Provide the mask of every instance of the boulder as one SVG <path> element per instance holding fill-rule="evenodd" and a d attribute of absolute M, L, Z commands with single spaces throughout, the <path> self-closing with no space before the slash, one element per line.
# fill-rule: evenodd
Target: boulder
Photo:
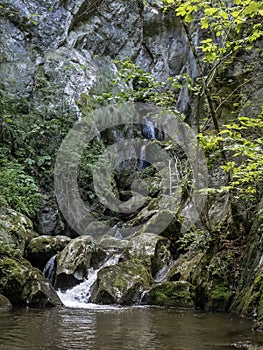
<path fill-rule="evenodd" d="M 130 305 L 139 301 L 141 293 L 149 286 L 152 280 L 149 271 L 142 260 L 137 259 L 133 259 L 128 261 L 122 262 L 117 265 L 109 266 L 104 268 L 99 271 L 97 281 L 91 297 L 91 301 L 100 304 L 115 304 Z"/>
<path fill-rule="evenodd" d="M 8 298 L 7 299 L 4 295 L 0 294 L 0 312 L 2 312 L 9 311 L 12 307 L 12 305 Z"/>
<path fill-rule="evenodd" d="M 195 290 L 194 286 L 189 283 L 185 281 L 178 281 L 176 282 L 165 282 L 157 285 L 152 288 L 146 293 L 144 295 L 141 302 L 144 304 L 155 305 L 170 307 L 174 307 L 193 308 L 195 305 Z"/>
<path fill-rule="evenodd" d="M 159 270 L 161 270 L 164 266 L 168 266 L 171 259 L 170 246 L 170 242 L 167 238 L 151 233 L 144 233 L 137 235 L 130 239 L 128 247 L 123 255 L 129 259 L 134 258 L 138 259 L 142 259 L 149 267 L 153 276 L 155 276 Z"/>
<path fill-rule="evenodd" d="M 78 284 L 88 275 L 88 270 L 94 263 L 94 267 L 97 268 L 103 262 L 106 257 L 106 253 L 99 247 L 95 243 L 95 242 L 91 236 L 82 236 L 72 240 L 57 256 L 56 262 L 57 266 L 56 271 L 56 278 L 55 287 L 60 289 L 65 290 Z"/>
<path fill-rule="evenodd" d="M 55 255 L 59 252 L 63 250 L 71 240 L 68 236 L 52 236 L 44 235 L 42 236 L 36 237 L 31 240 L 26 250 L 27 254 L 26 255 L 27 259 L 31 262 L 32 265 L 38 268 L 42 271 L 50 258 Z"/>
<path fill-rule="evenodd" d="M 25 249 L 25 248 L 28 243 L 32 238 L 38 236 L 33 230 L 33 225 L 30 219 L 23 214 L 19 213 L 12 209 L 6 209 L 0 216 L 0 243 L 5 244 L 9 244 L 13 247 L 19 249 L 23 254 Z"/>
<path fill-rule="evenodd" d="M 61 302 L 52 286 L 44 277 L 38 269 L 32 267 L 30 263 L 22 257 L 21 252 L 17 249 L 12 248 L 8 245 L 2 245 L 0 249 L 0 293 L 7 297 L 14 306 L 22 306 L 43 307 L 61 305 Z"/>

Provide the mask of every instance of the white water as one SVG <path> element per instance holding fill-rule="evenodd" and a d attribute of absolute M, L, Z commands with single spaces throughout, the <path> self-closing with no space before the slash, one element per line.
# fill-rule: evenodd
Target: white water
<path fill-rule="evenodd" d="M 160 270 L 158 272 L 155 276 L 154 281 L 160 283 L 158 282 L 162 282 L 165 281 L 168 275 L 168 274 L 173 266 L 174 266 L 175 262 L 175 260 L 171 260 L 168 265 L 165 266 Z"/>
<path fill-rule="evenodd" d="M 145 168 L 146 154 L 146 144 L 145 144 L 141 146 L 140 153 L 139 166 L 139 170 L 143 170 Z"/>
<path fill-rule="evenodd" d="M 151 140 L 156 139 L 155 128 L 154 123 L 150 120 L 145 117 L 143 119 L 143 137 L 149 140 Z"/>
<path fill-rule="evenodd" d="M 99 309 L 97 308 L 104 309 L 113 309 L 117 306 L 102 305 L 98 305 L 93 303 L 89 303 L 89 298 L 90 300 L 93 285 L 96 281 L 98 272 L 104 267 L 114 265 L 118 263 L 121 254 L 115 254 L 108 258 L 100 268 L 96 270 L 92 268 L 89 269 L 87 277 L 85 281 L 74 287 L 64 292 L 59 290 L 57 293 L 62 302 L 66 307 L 72 308 Z"/>

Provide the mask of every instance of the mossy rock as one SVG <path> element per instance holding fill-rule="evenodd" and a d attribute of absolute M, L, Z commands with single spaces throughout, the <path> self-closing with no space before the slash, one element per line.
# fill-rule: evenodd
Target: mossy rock
<path fill-rule="evenodd" d="M 109 249 L 111 248 L 117 250 L 122 250 L 126 248 L 127 248 L 129 242 L 127 241 L 129 240 L 119 239 L 117 238 L 112 236 L 111 234 L 105 234 L 99 239 L 96 242 L 98 246 L 102 247 L 102 249 Z M 115 229 L 114 231 L 116 231 Z M 114 233 L 115 235 L 115 232 Z"/>
<path fill-rule="evenodd" d="M 30 261 L 32 265 L 38 268 L 42 271 L 50 258 L 56 254 L 64 249 L 71 240 L 68 236 L 53 236 L 45 235 L 43 236 L 36 237 L 31 240 L 26 250 L 26 258 Z"/>
<path fill-rule="evenodd" d="M 152 281 L 149 271 L 142 261 L 137 259 L 133 259 L 128 261 L 122 262 L 117 265 L 105 267 L 99 271 L 97 281 L 91 297 L 92 302 L 100 304 L 115 304 L 130 305 L 138 302 L 141 294 L 148 287 Z"/>
<path fill-rule="evenodd" d="M 20 249 L 23 254 L 26 246 L 32 238 L 38 236 L 33 230 L 33 225 L 30 219 L 26 217 L 26 216 L 11 209 L 6 209 L 0 216 L 0 243 L 5 244 L 9 244 L 16 248 Z"/>
<path fill-rule="evenodd" d="M 85 279 L 88 273 L 88 269 L 91 267 L 98 268 L 105 259 L 107 255 L 105 251 L 95 243 L 94 239 L 90 236 L 82 236 L 72 240 L 64 249 L 64 250 L 58 253 L 56 260 L 57 265 L 56 270 L 56 279 L 55 288 L 58 289 L 65 290 L 70 288 L 78 284 Z"/>
<path fill-rule="evenodd" d="M 7 297 L 14 306 L 24 306 L 43 307 L 57 305 L 62 305 L 55 291 L 38 269 L 32 267 L 32 265 L 25 259 L 21 256 L 21 251 L 6 245 L 2 245 L 0 251 L 0 293 Z"/>
<path fill-rule="evenodd" d="M 232 294 L 228 287 L 222 284 L 223 285 L 218 285 L 214 284 L 211 289 L 207 292 L 207 302 L 206 307 L 211 310 L 220 311 L 227 311 L 230 305 L 231 300 L 233 295 Z"/>
<path fill-rule="evenodd" d="M 128 259 L 134 258 L 143 260 L 151 269 L 152 276 L 154 276 L 164 267 L 168 265 L 172 257 L 170 251 L 170 240 L 166 238 L 156 234 L 150 233 L 144 232 L 146 233 L 139 234 L 131 238 L 129 242 L 128 247 L 124 252 L 124 256 Z"/>
<path fill-rule="evenodd" d="M 4 295 L 0 294 L 0 312 L 3 312 L 8 311 L 12 309 L 12 305 L 8 298 L 7 299 Z"/>
<path fill-rule="evenodd" d="M 141 303 L 152 305 L 156 305 L 170 307 L 195 308 L 195 290 L 194 286 L 189 283 L 185 281 L 177 281 L 175 282 L 165 282 L 157 285 L 150 289 L 143 299 Z"/>
<path fill-rule="evenodd" d="M 247 317 L 253 317 L 256 310 L 259 324 L 263 323 L 263 274 L 258 274 L 254 280 L 250 288 L 244 290 L 240 292 L 232 308 L 237 311 L 243 315 Z"/>
<path fill-rule="evenodd" d="M 204 253 L 196 253 L 192 251 L 190 251 L 180 256 L 175 262 L 173 266 L 170 270 L 168 274 L 167 279 L 170 281 L 175 281 L 182 280 L 189 281 L 191 284 L 194 279 L 196 283 L 197 278 L 196 273 L 199 267 L 199 265 L 204 255 Z M 192 277 L 195 276 L 195 278 Z"/>

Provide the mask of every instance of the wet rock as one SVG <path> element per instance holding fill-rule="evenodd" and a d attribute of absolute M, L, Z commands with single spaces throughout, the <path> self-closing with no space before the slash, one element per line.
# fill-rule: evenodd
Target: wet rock
<path fill-rule="evenodd" d="M 44 235 L 49 235 L 53 236 L 61 234 L 63 234 L 64 229 L 64 225 L 60 216 L 57 205 L 54 200 L 48 200 L 42 207 L 39 211 L 38 216 L 38 230 L 39 234 Z"/>
<path fill-rule="evenodd" d="M 12 309 L 12 305 L 10 301 L 7 299 L 9 298 L 7 298 L 1 294 L 0 295 L 0 312 L 10 311 L 8 310 Z"/>
<path fill-rule="evenodd" d="M 144 296 L 141 302 L 144 304 L 174 307 L 193 308 L 195 305 L 195 287 L 188 282 L 184 281 L 178 281 L 176 282 L 165 282 L 151 288 Z"/>
<path fill-rule="evenodd" d="M 143 290 L 147 288 L 151 282 L 151 276 L 147 268 L 142 260 L 134 259 L 128 261 L 122 262 L 117 265 L 105 267 L 99 271 L 97 281 L 91 297 L 92 302 L 100 304 L 114 304 L 131 305 L 138 301 Z"/>
<path fill-rule="evenodd" d="M 6 209 L 0 216 L 0 242 L 3 244 L 9 244 L 15 248 L 20 249 L 23 254 L 25 249 L 25 248 L 28 243 L 31 239 L 37 235 L 33 230 L 33 225 L 30 219 L 26 217 L 26 216 L 11 209 Z"/>
<path fill-rule="evenodd" d="M 262 256 L 263 254 L 263 242 L 262 238 L 263 224 L 263 199 L 258 206 L 258 209 L 255 215 L 254 222 L 246 242 L 246 248 L 243 263 L 242 272 L 238 287 L 238 292 L 232 306 L 232 310 L 249 317 L 256 317 L 258 324 L 258 330 L 262 329 L 263 319 L 263 276 L 262 272 L 263 260 Z"/>
<path fill-rule="evenodd" d="M 109 234 L 106 234 L 101 237 L 101 238 L 97 240 L 97 244 L 103 248 L 104 249 L 110 249 L 119 250 L 119 251 L 124 249 L 128 247 L 129 241 L 127 240 L 118 238 L 113 236 Z"/>
<path fill-rule="evenodd" d="M 30 263 L 21 256 L 21 252 L 6 245 L 2 245 L 0 252 L 0 293 L 7 297 L 14 306 L 22 306 L 43 307 L 61 305 L 61 303 L 56 293 L 48 281 L 43 276 L 38 269 L 32 267 Z"/>
<path fill-rule="evenodd" d="M 68 236 L 47 236 L 43 235 L 32 239 L 29 244 L 26 251 L 27 252 L 26 257 L 30 261 L 32 265 L 38 268 L 42 271 L 50 258 L 56 254 L 64 249 L 71 240 Z"/>
<path fill-rule="evenodd" d="M 123 255 L 129 259 L 133 258 L 142 259 L 149 266 L 153 277 L 159 270 L 168 265 L 171 259 L 170 246 L 170 242 L 167 238 L 151 233 L 144 233 L 136 236 L 130 239 L 128 247 Z"/>
<path fill-rule="evenodd" d="M 93 264 L 96 269 L 103 261 L 106 257 L 106 253 L 99 247 L 95 243 L 95 242 L 91 236 L 82 236 L 72 240 L 64 249 L 64 250 L 58 253 L 56 261 L 57 265 L 56 272 L 56 280 L 55 287 L 58 289 L 65 290 L 75 285 L 80 283 L 88 274 L 88 270 Z"/>

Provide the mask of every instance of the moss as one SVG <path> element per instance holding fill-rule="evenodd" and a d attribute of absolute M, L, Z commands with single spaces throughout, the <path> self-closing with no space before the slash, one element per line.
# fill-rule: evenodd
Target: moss
<path fill-rule="evenodd" d="M 259 323 L 263 321 L 263 274 L 258 274 L 260 275 L 257 275 L 252 284 L 248 289 L 242 291 L 238 296 L 238 297 L 233 306 L 233 308 L 245 316 L 250 317 L 252 317 L 255 311 L 257 311 L 258 317 L 258 321 Z"/>
<path fill-rule="evenodd" d="M 92 299 L 93 302 L 107 304 L 110 300 L 110 303 L 119 303 L 125 305 L 129 305 L 137 301 L 141 292 L 151 284 L 151 278 L 148 266 L 145 266 L 142 260 L 138 259 L 133 259 L 131 260 L 122 262 L 117 265 L 106 267 L 99 271 L 96 287 L 93 292 Z"/>
<path fill-rule="evenodd" d="M 0 245 L 0 293 L 7 297 L 14 306 L 23 306 L 27 305 L 34 306 L 45 306 L 50 305 L 49 299 L 53 299 L 52 304 L 57 306 L 60 302 L 49 284 L 38 269 L 33 268 L 29 262 L 23 258 L 20 250 L 11 247 L 7 245 Z"/>
<path fill-rule="evenodd" d="M 147 303 L 153 305 L 157 305 L 171 307 L 177 307 L 192 308 L 196 305 L 194 304 L 195 294 L 195 288 L 189 283 L 185 281 L 179 281 L 175 282 L 166 282 L 158 285 L 154 287 L 150 290 L 146 300 Z"/>
<path fill-rule="evenodd" d="M 232 294 L 229 290 L 225 285 L 213 285 L 212 289 L 209 291 L 208 296 L 208 301 L 207 305 L 209 309 L 215 310 L 226 311 L 228 308 L 231 298 Z"/>

